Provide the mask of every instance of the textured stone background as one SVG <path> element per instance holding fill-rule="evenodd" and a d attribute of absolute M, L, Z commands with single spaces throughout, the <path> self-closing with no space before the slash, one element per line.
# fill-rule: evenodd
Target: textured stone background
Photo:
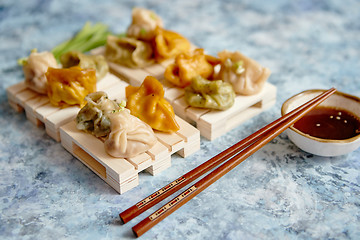
<path fill-rule="evenodd" d="M 1 0 L 0 5 L 0 202 L 0 239 L 133 239 L 131 227 L 152 210 L 126 225 L 121 225 L 118 216 L 121 211 L 268 123 L 279 117 L 281 104 L 292 95 L 307 89 L 336 87 L 341 91 L 360 96 L 360 1 L 317 1 L 303 0 L 245 1 L 171 0 L 136 1 L 94 0 L 27 0 Z M 201 138 L 201 151 L 187 158 L 173 157 L 171 168 L 155 177 L 141 172 L 139 186 L 120 196 L 109 186 L 46 134 L 43 128 L 37 128 L 28 121 L 24 114 L 15 113 L 7 103 L 6 88 L 21 81 L 23 77 L 22 70 L 16 63 L 17 59 L 28 55 L 31 49 L 47 50 L 70 37 L 88 21 L 107 23 L 113 32 L 120 33 L 125 31 L 131 20 L 131 10 L 135 5 L 153 9 L 163 18 L 166 28 L 181 33 L 194 43 L 214 55 L 223 49 L 238 50 L 273 70 L 269 81 L 278 87 L 278 101 L 274 107 L 248 121 L 231 132 L 211 142 Z M 281 135 L 146 234 L 143 239 L 354 239 L 360 238 L 360 161 L 360 150 L 344 156 L 329 158 L 318 157 L 301 151 L 291 143 L 285 133 Z"/>

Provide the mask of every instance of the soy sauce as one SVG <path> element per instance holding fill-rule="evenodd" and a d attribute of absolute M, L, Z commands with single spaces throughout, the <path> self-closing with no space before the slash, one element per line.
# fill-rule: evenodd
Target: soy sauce
<path fill-rule="evenodd" d="M 311 111 L 307 114 L 301 119 L 294 124 L 294 127 L 302 132 L 318 138 L 327 139 L 339 140 L 346 139 L 353 137 L 360 134 L 360 119 L 353 114 L 347 111 L 329 107 L 317 107 Z"/>

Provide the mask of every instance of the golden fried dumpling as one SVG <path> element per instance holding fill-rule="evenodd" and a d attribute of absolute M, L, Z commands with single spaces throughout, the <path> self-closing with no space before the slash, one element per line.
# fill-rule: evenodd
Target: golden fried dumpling
<path fill-rule="evenodd" d="M 169 65 L 165 70 L 164 76 L 166 80 L 170 82 L 179 87 L 183 88 L 189 85 L 194 77 L 199 76 L 199 75 L 204 78 L 207 79 L 212 77 L 214 73 L 214 66 L 220 63 L 220 60 L 216 58 L 209 55 L 204 54 L 204 50 L 200 48 L 193 51 L 194 52 L 189 52 L 180 54 L 175 58 L 175 62 Z"/>
<path fill-rule="evenodd" d="M 162 84 L 155 78 L 151 76 L 147 76 L 140 87 L 136 87 L 130 86 L 126 87 L 127 107 L 132 112 L 130 113 L 139 118 L 148 124 L 154 129 L 165 132 L 174 132 L 179 130 L 180 128 L 175 119 L 175 114 L 171 104 L 167 102 L 164 98 L 164 92 Z"/>
<path fill-rule="evenodd" d="M 235 96 L 236 96 L 231 84 L 228 83 L 221 80 L 209 80 L 205 79 L 200 76 L 196 76 L 192 81 L 190 86 L 186 87 L 185 92 L 185 99 L 190 106 L 202 108 L 207 108 L 219 110 L 225 110 L 229 108 L 234 104 Z"/>
<path fill-rule="evenodd" d="M 185 52 L 190 51 L 191 45 L 189 41 L 186 38 L 175 32 L 167 30 L 161 28 L 157 28 L 156 33 L 156 35 L 154 41 L 155 57 L 156 61 L 160 62 L 170 58 L 173 58 L 179 54 Z"/>
<path fill-rule="evenodd" d="M 151 44 L 143 41 L 132 38 L 122 37 L 108 36 L 105 51 L 105 57 L 108 61 L 116 63 L 132 68 L 139 68 L 144 67 L 150 65 L 154 63 L 153 52 Z"/>
<path fill-rule="evenodd" d="M 130 26 L 128 28 L 126 33 L 128 37 L 130 37 L 142 40 L 149 41 L 153 39 L 155 37 L 156 33 L 156 28 L 158 27 L 162 28 L 163 27 L 163 23 L 161 18 L 152 11 L 147 9 L 137 7 L 132 9 L 132 22 Z"/>
<path fill-rule="evenodd" d="M 147 124 L 131 114 L 129 109 L 122 109 L 108 114 L 111 124 L 111 129 L 110 133 L 108 137 L 104 143 L 105 149 L 108 154 L 114 157 L 118 157 L 125 158 L 133 157 L 146 151 L 150 149 L 158 141 L 151 127 Z"/>
<path fill-rule="evenodd" d="M 271 73 L 269 69 L 262 66 L 254 60 L 247 57 L 237 51 L 236 52 L 232 52 L 225 50 L 224 51 L 217 53 L 221 61 L 221 66 L 220 71 L 217 77 L 225 81 L 231 83 L 236 93 L 244 95 L 252 95 L 260 92 Z"/>
<path fill-rule="evenodd" d="M 82 53 L 78 51 L 69 51 L 61 56 L 60 59 L 61 65 L 62 63 L 63 68 L 69 68 L 74 66 L 78 66 L 84 69 L 92 68 L 96 70 L 96 76 L 98 81 L 104 77 L 109 71 L 109 68 L 104 56 L 100 55 L 87 55 Z"/>
<path fill-rule="evenodd" d="M 72 105 L 79 105 L 81 108 L 85 103 L 84 99 L 88 94 L 96 91 L 96 69 L 82 69 L 79 67 L 72 67 L 70 68 L 64 68 L 60 69 L 52 68 L 48 68 L 48 70 L 45 74 L 47 79 L 48 85 L 48 96 L 51 104 L 55 106 L 65 107 Z"/>
<path fill-rule="evenodd" d="M 47 94 L 47 80 L 45 74 L 49 67 L 55 68 L 59 67 L 58 66 L 57 62 L 54 56 L 51 52 L 39 52 L 33 51 L 25 61 L 23 65 L 23 70 L 25 79 L 25 83 L 27 87 L 39 93 L 43 94 Z"/>

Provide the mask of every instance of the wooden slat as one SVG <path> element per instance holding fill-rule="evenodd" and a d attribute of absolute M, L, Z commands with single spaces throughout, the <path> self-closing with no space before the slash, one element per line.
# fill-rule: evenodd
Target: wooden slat
<path fill-rule="evenodd" d="M 7 91 L 6 89 L 8 100 L 15 104 L 18 104 L 18 99 L 16 98 L 16 94 L 20 93 L 22 91 L 26 90 L 27 88 L 24 82 L 23 81 L 19 83 L 18 83 L 7 88 Z"/>
<path fill-rule="evenodd" d="M 137 156 L 130 158 L 126 158 L 126 160 L 133 164 L 137 171 L 138 172 L 140 172 L 145 169 L 152 165 L 153 161 L 151 156 L 145 153 L 146 154 L 141 154 Z"/>
<path fill-rule="evenodd" d="M 116 64 L 109 62 L 109 66 L 110 66 L 112 70 L 120 74 L 120 77 L 122 77 L 128 80 L 131 85 L 136 86 L 140 86 L 145 77 L 149 75 L 150 74 L 140 69 L 133 69 L 129 68 Z"/>
<path fill-rule="evenodd" d="M 150 74 L 150 75 L 155 77 L 159 80 L 163 79 L 164 78 L 164 74 L 165 68 L 163 65 L 158 64 L 154 64 L 150 66 L 144 68 L 144 70 Z"/>
<path fill-rule="evenodd" d="M 152 148 L 147 151 L 147 152 L 152 158 L 154 162 L 155 163 L 171 156 L 169 149 L 164 145 L 159 142 L 157 142 Z"/>
<path fill-rule="evenodd" d="M 171 154 L 175 153 L 176 152 L 183 148 L 185 145 L 184 139 L 175 133 L 165 133 L 157 131 L 155 131 L 155 134 L 159 141 L 168 148 Z"/>

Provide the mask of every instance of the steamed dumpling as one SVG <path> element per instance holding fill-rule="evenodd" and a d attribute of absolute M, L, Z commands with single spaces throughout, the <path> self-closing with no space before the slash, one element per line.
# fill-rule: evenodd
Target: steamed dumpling
<path fill-rule="evenodd" d="M 59 67 L 58 66 L 57 62 L 54 56 L 51 52 L 41 52 L 39 53 L 35 51 L 31 53 L 26 61 L 23 66 L 23 70 L 25 78 L 25 83 L 27 87 L 39 93 L 43 94 L 47 94 L 47 80 L 45 74 L 49 67 L 55 68 Z"/>
<path fill-rule="evenodd" d="M 233 87 L 236 93 L 244 95 L 251 95 L 259 93 L 262 89 L 271 72 L 269 69 L 262 66 L 254 60 L 247 57 L 243 55 L 239 52 L 230 52 L 224 49 L 224 51 L 217 53 L 221 61 L 221 66 L 218 78 L 230 83 Z"/>
<path fill-rule="evenodd" d="M 228 83 L 221 80 L 212 80 L 212 81 L 205 79 L 200 76 L 196 76 L 192 81 L 190 86 L 185 89 L 185 98 L 187 102 L 190 106 L 203 108 L 207 108 L 219 110 L 225 110 L 229 108 L 234 104 L 235 96 L 236 96 L 231 84 Z"/>
<path fill-rule="evenodd" d="M 108 36 L 105 51 L 105 57 L 108 61 L 120 64 L 129 67 L 134 68 L 138 68 L 147 66 L 153 64 L 154 61 L 153 56 L 153 52 L 151 44 L 143 41 L 132 38 L 124 37 L 119 38 L 114 36 Z"/>
<path fill-rule="evenodd" d="M 133 8 L 132 13 L 132 22 L 130 26 L 128 27 L 127 32 L 127 36 L 130 37 L 142 40 L 148 41 L 152 40 L 155 36 L 156 35 L 155 31 L 157 27 L 163 28 L 163 23 L 161 18 L 152 11 L 147 9 L 141 8 Z"/>
<path fill-rule="evenodd" d="M 106 152 L 110 155 L 114 157 L 118 157 L 125 158 L 133 157 L 146 151 L 150 149 L 157 141 L 156 137 L 151 127 L 142 121 L 138 118 L 130 114 L 130 110 L 126 109 L 122 109 L 124 110 L 117 111 L 108 115 L 110 119 L 111 125 L 111 130 L 109 135 L 107 139 L 104 143 Z"/>

